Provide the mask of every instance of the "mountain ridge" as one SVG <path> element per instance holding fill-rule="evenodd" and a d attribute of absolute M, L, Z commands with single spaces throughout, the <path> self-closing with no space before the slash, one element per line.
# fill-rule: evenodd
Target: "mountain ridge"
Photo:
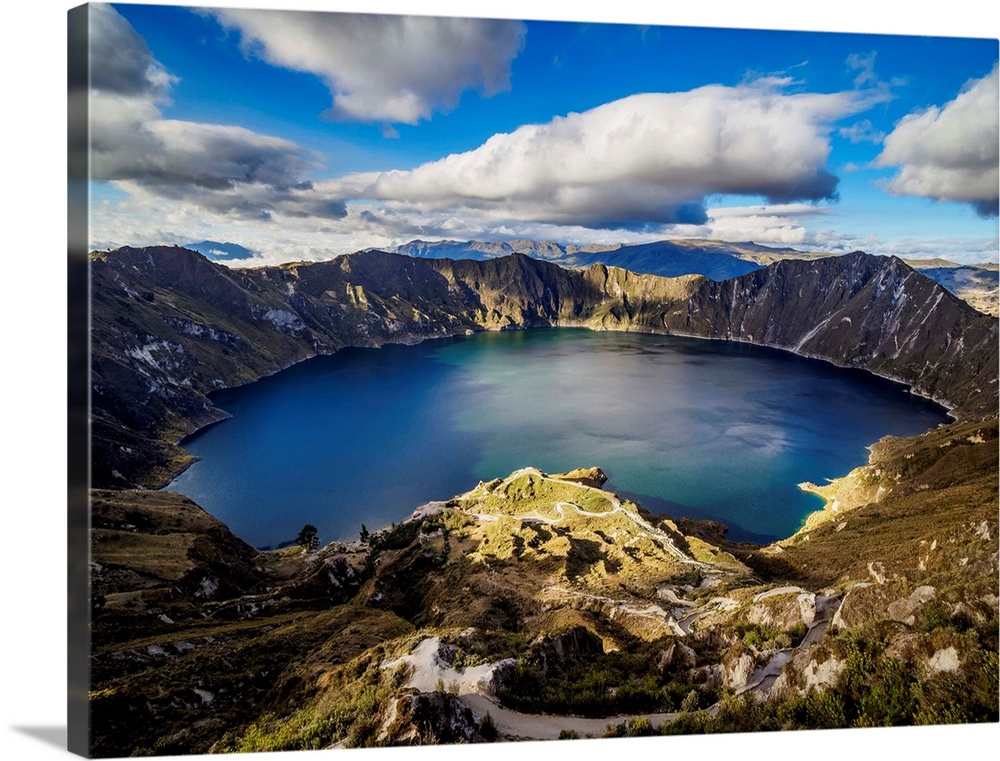
<path fill-rule="evenodd" d="M 390 248 L 391 252 L 419 258 L 451 258 L 483 260 L 520 253 L 571 268 L 584 268 L 596 263 L 620 267 L 636 273 L 674 277 L 686 274 L 699 274 L 713 280 L 722 281 L 783 260 L 792 259 L 808 261 L 845 255 L 828 252 L 808 252 L 789 247 L 772 247 L 751 242 L 728 242 L 705 239 L 678 239 L 639 244 L 562 244 L 548 240 L 514 239 L 507 241 L 424 241 L 418 239 Z M 996 265 L 963 265 L 940 258 L 922 260 L 903 258 L 905 263 L 934 280 L 981 312 L 997 317 L 1000 285 L 996 275 Z"/>
<path fill-rule="evenodd" d="M 695 275 L 667 279 L 595 264 L 584 270 L 570 270 L 520 254 L 485 261 L 413 258 L 379 251 L 358 252 L 328 261 L 234 270 L 208 261 L 197 253 L 174 247 L 126 248 L 92 255 L 95 485 L 160 485 L 187 462 L 177 444 L 186 434 L 226 416 L 206 398 L 212 390 L 247 383 L 317 354 L 329 354 L 345 347 L 405 343 L 484 330 L 564 326 L 666 333 L 760 344 L 871 371 L 911 385 L 916 392 L 943 402 L 961 417 L 993 417 L 996 410 L 997 320 L 982 315 L 899 260 L 859 253 L 808 262 L 787 260 L 720 283 Z"/>

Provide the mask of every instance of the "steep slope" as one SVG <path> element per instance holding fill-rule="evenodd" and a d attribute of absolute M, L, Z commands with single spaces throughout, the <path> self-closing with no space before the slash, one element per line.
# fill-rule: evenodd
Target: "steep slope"
<path fill-rule="evenodd" d="M 985 266 L 927 266 L 921 262 L 913 262 L 912 266 L 962 299 L 981 312 L 997 317 L 1000 312 L 1000 278 L 995 267 L 991 270 Z"/>
<path fill-rule="evenodd" d="M 693 335 L 731 339 L 788 349 L 803 355 L 826 359 L 839 365 L 861 368 L 912 384 L 915 390 L 958 409 L 960 413 L 987 417 L 997 414 L 997 324 L 897 259 L 873 257 L 860 253 L 808 262 L 782 261 L 762 270 L 723 283 L 703 285 L 691 298 L 687 315 L 670 315 L 664 325 L 672 331 L 690 330 Z"/>
<path fill-rule="evenodd" d="M 900 261 L 861 254 L 811 261 L 784 261 L 720 283 L 697 276 L 662 278 L 599 265 L 574 271 L 519 255 L 485 261 L 421 260 L 371 250 L 325 262 L 232 271 L 185 249 L 163 247 L 98 253 L 92 258 L 93 436 L 95 486 L 160 485 L 186 461 L 176 442 L 185 434 L 225 416 L 206 399 L 210 391 L 249 382 L 311 356 L 332 353 L 345 346 L 377 346 L 492 329 L 562 326 L 669 333 L 749 342 L 781 348 L 894 377 L 955 408 L 957 415 L 988 417 L 997 414 L 997 320 L 978 313 Z"/>

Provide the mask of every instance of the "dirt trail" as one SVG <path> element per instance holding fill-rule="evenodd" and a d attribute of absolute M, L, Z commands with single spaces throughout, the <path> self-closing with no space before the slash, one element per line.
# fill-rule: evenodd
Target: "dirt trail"
<path fill-rule="evenodd" d="M 819 642 L 841 603 L 841 598 L 837 595 L 826 595 L 816 597 L 816 616 L 803 639 L 797 646 L 777 651 L 766 663 L 758 667 L 751 681 L 744 688 L 735 691 L 739 694 L 751 691 L 766 697 L 781 672 L 797 651 Z M 773 590 L 758 596 L 755 600 L 778 594 L 784 594 L 790 591 L 801 591 L 796 587 L 787 587 Z"/>
<path fill-rule="evenodd" d="M 405 686 L 425 692 L 444 690 L 454 694 L 481 718 L 489 713 L 499 732 L 507 737 L 539 740 L 558 739 L 562 732 L 572 732 L 581 737 L 603 737 L 608 727 L 644 716 L 654 728 L 677 717 L 676 713 L 630 714 L 594 719 L 580 717 L 522 713 L 501 707 L 491 692 L 493 674 L 499 663 L 487 664 L 458 671 L 439 657 L 440 643 L 439 637 L 430 637 L 420 642 L 411 653 L 383 665 L 388 669 L 404 663 L 411 667 L 411 674 Z M 840 598 L 835 595 L 817 596 L 817 614 L 800 645 L 775 652 L 769 660 L 757 669 L 752 680 L 737 693 L 753 692 L 765 698 L 778 676 L 797 651 L 819 641 L 840 604 Z M 692 622 L 709 611 L 701 610 L 680 620 L 679 627 L 689 631 Z M 663 610 L 634 610 L 636 614 L 659 615 Z M 709 605 L 721 605 L 726 598 L 716 598 Z M 712 714 L 718 709 L 716 705 L 706 709 Z"/>
<path fill-rule="evenodd" d="M 460 695 L 461 700 L 482 718 L 488 712 L 500 733 L 512 738 L 546 740 L 559 738 L 562 732 L 574 732 L 581 738 L 592 737 L 599 738 L 604 736 L 609 725 L 614 725 L 643 716 L 650 721 L 651 725 L 658 728 L 664 723 L 675 718 L 676 714 L 671 713 L 623 715 L 598 719 L 591 719 L 580 717 L 521 713 L 502 708 L 490 698 L 482 694 Z"/>
<path fill-rule="evenodd" d="M 695 560 L 676 546 L 672 537 L 654 526 L 635 513 L 622 506 L 621 502 L 614 494 L 595 487 L 553 478 L 534 468 L 519 469 L 503 480 L 502 485 L 507 486 L 518 477 L 529 475 L 558 484 L 573 483 L 583 489 L 594 492 L 612 504 L 612 509 L 602 512 L 593 512 L 585 510 L 573 503 L 561 501 L 552 504 L 558 515 L 558 519 L 536 514 L 531 514 L 512 517 L 523 522 L 540 522 L 550 526 L 565 520 L 565 509 L 571 509 L 581 516 L 592 518 L 602 518 L 621 513 L 638 526 L 663 546 L 665 550 L 682 562 L 704 570 L 710 573 L 715 573 L 719 570 L 708 564 Z M 485 521 L 497 521 L 497 516 L 471 512 L 467 515 Z"/>
<path fill-rule="evenodd" d="M 528 714 L 502 708 L 488 690 L 496 664 L 489 664 L 457 671 L 442 661 L 438 654 L 441 643 L 439 637 L 430 637 L 420 642 L 412 652 L 383 666 L 387 669 L 403 663 L 412 666 L 412 673 L 405 686 L 428 692 L 443 689 L 455 694 L 481 718 L 489 713 L 499 732 L 509 737 L 541 740 L 558 739 L 562 731 L 574 732 L 581 737 L 603 737 L 608 726 L 645 716 L 655 728 L 673 719 L 677 714 L 669 713 L 621 715 L 597 719 L 539 714 Z"/>

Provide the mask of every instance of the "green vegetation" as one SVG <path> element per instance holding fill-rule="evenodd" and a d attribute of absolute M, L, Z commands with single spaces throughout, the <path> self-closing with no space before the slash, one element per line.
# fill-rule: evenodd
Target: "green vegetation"
<path fill-rule="evenodd" d="M 489 711 L 487 711 L 479 727 L 479 732 L 482 738 L 487 742 L 491 742 L 497 739 L 498 733 L 495 723 Z"/>
<path fill-rule="evenodd" d="M 668 641 L 640 643 L 628 652 L 619 651 L 563 662 L 550 662 L 537 657 L 518 657 L 512 677 L 503 683 L 497 694 L 503 706 L 530 713 L 546 713 L 601 717 L 632 713 L 653 713 L 679 710 L 692 691 L 701 696 L 698 701 L 706 705 L 712 702 L 712 690 L 679 680 L 656 669 L 656 662 Z"/>
<path fill-rule="evenodd" d="M 802 641 L 808 631 L 806 625 L 801 621 L 786 631 L 779 631 L 760 624 L 739 622 L 734 625 L 734 629 L 745 645 L 752 647 L 759 651 L 795 647 Z"/>
<path fill-rule="evenodd" d="M 452 664 L 455 669 L 462 669 L 495 662 L 509 658 L 515 658 L 525 651 L 533 638 L 529 632 L 513 632 L 500 629 L 483 631 L 476 630 L 467 634 L 444 634 L 441 641 L 456 648 Z"/>
<path fill-rule="evenodd" d="M 402 667 L 389 671 L 382 669 L 378 657 L 385 654 L 377 648 L 371 653 L 354 660 L 331 674 L 330 678 L 338 689 L 329 691 L 325 699 L 282 716 L 271 714 L 263 717 L 232 742 L 223 741 L 216 750 L 243 752 L 259 752 L 325 748 L 342 740 L 350 747 L 366 747 L 380 744 L 377 735 L 379 713 L 405 681 L 406 669 Z"/>
<path fill-rule="evenodd" d="M 549 479 L 533 473 L 524 473 L 503 483 L 493 482 L 473 491 L 461 506 L 465 509 L 500 515 L 535 515 L 552 520 L 560 519 L 560 512 L 554 508 L 559 503 L 566 503 L 562 515 L 575 511 L 574 506 L 586 513 L 602 514 L 611 511 L 614 507 L 606 493 L 572 482 Z"/>
<path fill-rule="evenodd" d="M 724 696 L 714 717 L 701 713 L 683 715 L 662 728 L 663 734 L 676 734 L 851 727 L 906 726 L 925 724 L 996 722 L 998 718 L 997 631 L 989 625 L 978 630 L 964 632 L 960 646 L 968 660 L 965 667 L 954 673 L 945 671 L 928 674 L 925 667 L 892 655 L 893 629 L 879 626 L 839 634 L 828 639 L 824 647 L 846 666 L 836 685 L 830 690 L 761 701 L 750 695 Z M 947 624 L 933 629 L 939 641 L 959 642 L 947 637 L 958 633 Z M 933 648 L 934 637 L 926 643 Z"/>

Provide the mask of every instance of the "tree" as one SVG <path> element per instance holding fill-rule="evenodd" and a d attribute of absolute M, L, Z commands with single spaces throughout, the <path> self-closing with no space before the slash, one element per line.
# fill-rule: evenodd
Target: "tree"
<path fill-rule="evenodd" d="M 308 550 L 312 551 L 318 549 L 319 545 L 318 531 L 316 527 L 310 524 L 306 524 L 299 533 L 295 541 L 299 545 Z"/>
<path fill-rule="evenodd" d="M 365 524 L 362 523 L 360 533 L 360 541 L 364 543 L 368 543 L 370 539 L 370 533 Z"/>

